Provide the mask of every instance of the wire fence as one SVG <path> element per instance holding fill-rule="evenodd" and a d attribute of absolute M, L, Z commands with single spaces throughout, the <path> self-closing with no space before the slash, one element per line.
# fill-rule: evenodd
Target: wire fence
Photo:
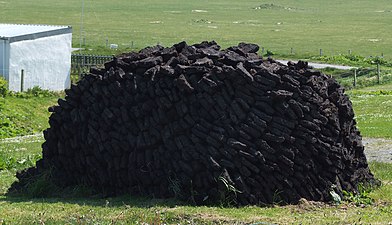
<path fill-rule="evenodd" d="M 382 68 L 378 65 L 374 65 L 374 67 L 359 68 L 355 68 L 350 70 L 342 70 L 338 73 L 334 72 L 331 72 L 338 81 L 344 86 L 348 88 L 352 88 L 368 86 L 389 82 L 392 82 L 392 69 L 388 69 Z M 107 55 L 92 55 L 76 54 L 72 54 L 71 59 L 71 73 L 78 76 L 79 80 L 83 74 L 89 72 L 90 68 L 104 65 L 104 63 L 113 59 L 113 56 Z M 328 69 L 323 69 L 326 74 L 331 73 Z"/>
<path fill-rule="evenodd" d="M 337 72 L 329 72 L 328 69 L 324 70 L 325 73 L 331 73 L 339 82 L 343 86 L 350 89 L 354 88 L 358 88 L 372 86 L 380 84 L 392 82 L 392 69 L 379 68 L 376 64 L 375 67 L 358 68 L 354 69 Z"/>
<path fill-rule="evenodd" d="M 103 55 L 92 55 L 76 54 L 72 54 L 71 57 L 71 73 L 73 74 L 77 74 L 80 76 L 84 73 L 88 72 L 91 68 L 91 67 L 95 67 L 101 65 L 105 64 L 104 63 L 113 59 L 113 56 Z"/>

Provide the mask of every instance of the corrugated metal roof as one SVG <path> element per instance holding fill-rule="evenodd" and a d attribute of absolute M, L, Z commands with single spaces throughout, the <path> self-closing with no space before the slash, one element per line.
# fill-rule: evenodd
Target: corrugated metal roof
<path fill-rule="evenodd" d="M 42 25 L 36 25 L 14 24 L 0 24 L 0 39 L 6 40 L 10 43 L 15 42 L 27 40 L 32 40 L 40 38 L 58 35 L 72 33 L 72 28 L 69 26 L 64 26 Z"/>

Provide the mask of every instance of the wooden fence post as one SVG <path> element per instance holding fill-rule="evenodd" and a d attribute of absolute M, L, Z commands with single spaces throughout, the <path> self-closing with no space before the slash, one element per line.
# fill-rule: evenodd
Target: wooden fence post
<path fill-rule="evenodd" d="M 21 72 L 21 92 L 25 91 L 24 90 L 24 69 L 22 69 Z"/>
<path fill-rule="evenodd" d="M 377 63 L 377 79 L 379 85 L 380 83 L 380 65 L 381 64 Z"/>
<path fill-rule="evenodd" d="M 323 52 L 321 48 L 319 53 L 321 57 L 323 54 Z"/>

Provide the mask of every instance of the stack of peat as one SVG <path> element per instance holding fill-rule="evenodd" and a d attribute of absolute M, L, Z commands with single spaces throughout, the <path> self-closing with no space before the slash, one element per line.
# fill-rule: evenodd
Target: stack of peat
<path fill-rule="evenodd" d="M 301 198 L 319 201 L 331 200 L 331 190 L 341 195 L 343 190 L 356 192 L 360 183 L 372 183 L 376 181 L 369 170 L 360 135 L 356 127 L 352 105 L 341 86 L 331 77 L 310 69 L 305 62 L 281 64 L 271 59 L 263 60 L 257 53 L 258 45 L 241 43 L 237 46 L 223 50 L 214 42 L 204 42 L 190 46 L 182 42 L 167 48 L 159 46 L 145 48 L 138 53 L 133 52 L 121 55 L 106 63 L 104 69 L 93 69 L 77 84 L 66 91 L 65 100 L 60 99 L 57 106 L 51 107 L 50 128 L 44 132 L 43 157 L 31 171 L 42 171 L 48 168 L 54 168 L 62 185 L 86 184 L 110 195 L 115 195 L 127 193 L 165 198 L 174 196 L 201 204 L 217 203 L 227 199 L 239 205 L 270 203 L 279 200 L 289 203 L 296 203 Z M 25 171 L 17 176 L 21 179 L 28 177 Z"/>

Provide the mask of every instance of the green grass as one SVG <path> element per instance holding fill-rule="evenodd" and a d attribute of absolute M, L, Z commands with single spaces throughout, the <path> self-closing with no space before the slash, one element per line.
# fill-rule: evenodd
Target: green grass
<path fill-rule="evenodd" d="M 234 45 L 242 41 L 258 43 L 265 48 L 281 55 L 289 55 L 293 47 L 295 55 L 318 55 L 320 47 L 326 55 L 346 54 L 350 48 L 353 54 L 367 56 L 384 54 L 387 59 L 392 59 L 392 49 L 389 45 L 392 41 L 392 26 L 390 22 L 392 13 L 389 0 L 372 1 L 368 0 L 347 1 L 333 0 L 326 2 L 314 0 L 300 0 L 296 1 L 284 0 L 269 1 L 251 0 L 247 1 L 221 0 L 212 1 L 204 0 L 193 1 L 175 0 L 162 1 L 158 0 L 133 1 L 119 0 L 114 2 L 101 0 L 85 0 L 83 32 L 87 49 L 92 49 L 91 53 L 96 52 L 109 52 L 105 49 L 106 41 L 119 44 L 122 51 L 130 47 L 133 40 L 133 48 L 138 49 L 159 43 L 169 45 L 184 40 L 190 43 L 199 42 L 203 40 L 215 40 L 224 47 Z M 51 24 L 71 25 L 73 29 L 73 47 L 79 47 L 81 30 L 81 0 L 60 1 L 56 0 L 39 0 L 35 1 L 15 0 L 2 0 L 0 4 L 1 11 L 0 22 L 4 23 Z"/>
<path fill-rule="evenodd" d="M 380 85 L 365 87 L 366 88 L 362 88 L 359 90 L 365 92 L 380 91 L 380 90 L 387 91 L 392 91 L 392 82 L 390 83 Z"/>
<path fill-rule="evenodd" d="M 378 95 L 368 94 L 364 94 L 356 95 L 351 95 L 350 98 L 353 104 L 354 111 L 356 116 L 357 125 L 363 136 L 370 137 L 379 137 L 392 138 L 391 127 L 392 129 L 392 95 Z"/>
<path fill-rule="evenodd" d="M 12 137 L 20 135 L 27 135 L 36 133 L 41 132 L 49 126 L 48 121 L 49 113 L 47 110 L 48 107 L 56 104 L 58 97 L 54 96 L 48 97 L 32 97 L 30 96 L 25 98 L 23 97 L 8 96 L 4 98 L 0 98 L 0 139 L 8 137 Z"/>
<path fill-rule="evenodd" d="M 363 208 L 344 205 L 340 206 L 305 206 L 265 207 L 267 208 L 254 207 L 232 208 L 204 207 L 176 206 L 172 204 L 157 200 L 153 201 L 145 199 L 135 200 L 124 197 L 122 198 L 94 200 L 79 200 L 71 199 L 67 201 L 60 199 L 35 199 L 31 200 L 21 199 L 0 199 L 0 210 L 4 223 L 19 224 L 36 224 L 40 223 L 51 224 L 139 224 L 145 222 L 149 224 L 220 224 L 248 223 L 267 222 L 281 224 L 324 224 L 328 223 L 341 224 L 352 224 L 361 222 L 362 224 L 379 223 L 386 223 L 392 219 L 391 214 L 392 210 L 390 206 L 378 205 Z"/>
<path fill-rule="evenodd" d="M 333 68 L 328 67 L 320 70 L 326 74 L 331 75 L 344 87 L 349 90 L 353 90 L 358 89 L 362 91 L 366 91 L 370 90 L 377 91 L 382 90 L 387 91 L 392 89 L 390 88 L 392 81 L 392 71 L 391 67 L 386 67 L 382 66 L 380 72 L 380 84 L 378 83 L 376 66 L 373 65 L 368 67 L 361 67 L 357 69 L 357 75 L 356 86 L 354 86 L 354 69 L 348 70 L 344 70 Z"/>
<path fill-rule="evenodd" d="M 35 135 L 33 136 L 29 136 L 19 137 L 11 139 L 0 139 L 0 194 L 4 195 L 11 183 L 15 181 L 15 171 L 34 166 L 37 159 L 41 158 L 42 154 L 42 150 L 41 145 L 43 141 L 42 135 Z"/>

